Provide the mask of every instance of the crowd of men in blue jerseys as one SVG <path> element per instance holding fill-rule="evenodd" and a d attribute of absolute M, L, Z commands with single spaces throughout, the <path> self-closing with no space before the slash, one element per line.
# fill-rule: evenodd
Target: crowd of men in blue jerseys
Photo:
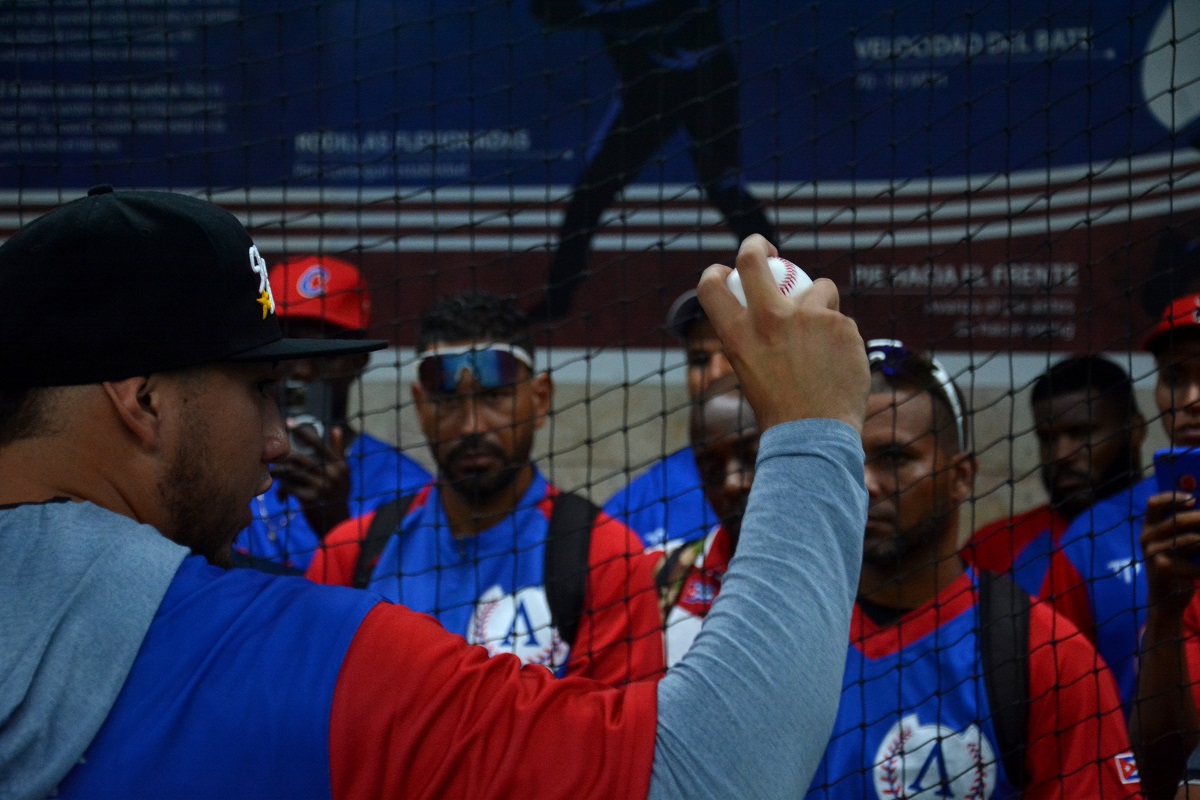
<path fill-rule="evenodd" d="M 867 342 L 873 382 L 863 438 L 869 498 L 863 569 L 850 635 L 841 709 L 810 797 L 1136 797 L 1187 797 L 1190 754 L 1200 742 L 1195 693 L 1200 693 L 1200 601 L 1192 602 L 1200 524 L 1190 493 L 1163 493 L 1144 473 L 1142 451 L 1148 428 L 1127 370 L 1106 356 L 1080 355 L 1054 362 L 1033 384 L 1030 399 L 1047 503 L 985 525 L 964 544 L 960 514 L 973 497 L 976 465 L 965 397 L 940 362 L 891 339 Z M 238 564 L 371 590 L 433 616 L 469 641 L 563 674 L 583 674 L 615 685 L 659 674 L 688 648 L 720 587 L 753 479 L 759 433 L 711 322 L 690 290 L 672 304 L 666 325 L 687 351 L 686 381 L 692 416 L 688 445 L 647 466 L 599 507 L 551 484 L 531 459 L 534 435 L 552 411 L 553 380 L 538 368 L 528 321 L 509 299 L 475 292 L 439 301 L 420 321 L 413 401 L 438 474 L 351 424 L 349 393 L 367 365 L 366 355 L 296 361 L 288 386 L 321 402 L 295 401 L 301 415 L 319 407 L 323 419 L 292 418 L 293 452 L 274 469 L 275 487 L 255 500 L 254 521 L 234 543 Z M 279 264 L 269 275 L 284 327 L 311 337 L 362 338 L 370 325 L 370 296 L 357 268 L 336 258 L 302 258 Z M 1167 439 L 1175 447 L 1200 447 L 1200 294 L 1172 302 L 1142 344 L 1158 364 L 1156 402 Z"/>
<path fill-rule="evenodd" d="M 439 298 L 417 321 L 412 404 L 434 472 L 353 426 L 351 394 L 375 349 L 366 286 L 354 265 L 320 256 L 270 267 L 234 215 L 189 195 L 96 188 L 33 221 L 0 246 L 6 384 L 0 387 L 0 533 L 5 601 L 0 610 L 0 796 L 296 797 L 453 796 L 1021 798 L 1187 797 L 1198 741 L 1200 522 L 1191 452 L 1200 449 L 1200 293 L 1173 299 L 1140 343 L 1155 361 L 1154 402 L 1171 454 L 1145 478 L 1141 452 L 1147 427 L 1125 370 L 1094 354 L 1051 363 L 1030 392 L 1048 504 L 962 537 L 978 471 L 967 398 L 941 362 L 894 339 L 864 340 L 827 279 L 789 299 L 769 279 L 770 242 L 750 235 L 735 261 L 750 302 L 739 307 L 716 264 L 670 309 L 668 325 L 687 348 L 688 448 L 649 467 L 602 507 L 544 474 L 531 454 L 554 409 L 554 377 L 540 365 L 528 317 L 509 298 L 478 291 Z"/>

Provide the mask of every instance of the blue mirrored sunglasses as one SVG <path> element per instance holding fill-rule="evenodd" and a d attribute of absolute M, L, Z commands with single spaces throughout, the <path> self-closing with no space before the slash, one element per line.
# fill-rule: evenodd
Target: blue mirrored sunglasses
<path fill-rule="evenodd" d="M 890 339 L 875 339 L 866 342 L 868 360 L 871 365 L 889 377 L 903 377 L 919 371 L 926 373 L 935 380 L 940 389 L 940 393 L 951 410 L 954 417 L 960 450 L 965 451 L 967 436 L 963 411 L 954 383 L 949 373 L 937 359 L 921 355 L 909 349 L 901 341 Z"/>
<path fill-rule="evenodd" d="M 480 389 L 493 389 L 515 384 L 519 381 L 521 364 L 533 371 L 533 358 L 524 348 L 506 344 L 491 344 L 449 348 L 433 348 L 418 354 L 418 379 L 421 385 L 431 392 L 450 394 L 455 392 L 466 374 L 470 374 Z"/>

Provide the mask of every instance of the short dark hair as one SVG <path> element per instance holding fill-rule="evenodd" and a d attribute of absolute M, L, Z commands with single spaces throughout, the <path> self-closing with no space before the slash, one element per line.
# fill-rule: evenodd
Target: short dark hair
<path fill-rule="evenodd" d="M 45 410 L 45 398 L 49 390 L 39 387 L 20 387 L 0 386 L 0 448 L 36 435 L 46 429 L 48 421 Z"/>
<path fill-rule="evenodd" d="M 533 339 L 527 315 L 516 306 L 514 299 L 483 291 L 470 291 L 438 300 L 419 320 L 416 345 L 419 352 L 439 343 L 486 340 L 520 346 L 533 356 Z"/>
<path fill-rule="evenodd" d="M 1129 419 L 1140 412 L 1130 375 L 1118 364 L 1103 356 L 1097 355 L 1080 355 L 1067 358 L 1054 364 L 1035 380 L 1032 389 L 1031 404 L 1066 393 L 1091 390 L 1096 392 L 1099 396 L 1115 403 Z"/>

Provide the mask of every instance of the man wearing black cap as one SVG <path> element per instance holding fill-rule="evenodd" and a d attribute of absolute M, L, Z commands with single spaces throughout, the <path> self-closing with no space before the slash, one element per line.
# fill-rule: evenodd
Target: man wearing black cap
<path fill-rule="evenodd" d="M 371 594 L 246 570 L 222 570 L 253 498 L 269 483 L 268 465 L 289 451 L 274 392 L 276 361 L 369 350 L 382 342 L 283 339 L 261 256 L 236 217 L 182 194 L 105 190 L 68 204 L 30 223 L 0 247 L 0 587 L 0 793 L 15 798 L 152 797 L 588 797 L 798 796 L 811 778 L 833 719 L 865 512 L 860 444 L 868 371 L 854 322 L 837 313 L 836 287 L 822 280 L 797 300 L 776 292 L 765 259 L 775 251 L 757 236 L 746 240 L 737 259 L 751 307 L 744 310 L 724 286 L 725 266 L 707 269 L 700 288 L 763 429 L 755 492 L 743 522 L 739 552 L 695 646 L 671 675 L 613 690 L 584 679 L 556 681 L 549 671 L 473 647 L 427 618 Z"/>
<path fill-rule="evenodd" d="M 690 444 L 649 465 L 642 474 L 611 496 L 604 506 L 606 513 L 624 523 L 638 534 L 647 548 L 669 550 L 706 537 L 718 523 L 718 519 L 704 493 L 693 450 Z M 685 346 L 687 363 L 686 386 L 690 402 L 695 403 L 710 384 L 734 372 L 713 324 L 706 316 L 695 290 L 688 290 L 675 300 L 667 314 L 667 327 Z"/>

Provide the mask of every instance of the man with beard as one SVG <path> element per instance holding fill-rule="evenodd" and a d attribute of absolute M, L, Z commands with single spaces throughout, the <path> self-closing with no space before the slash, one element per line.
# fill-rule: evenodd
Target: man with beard
<path fill-rule="evenodd" d="M 1141 448 L 1146 434 L 1145 420 L 1139 410 L 1129 375 L 1117 364 L 1101 356 L 1087 355 L 1061 360 L 1036 379 L 1032 387 L 1031 407 L 1039 448 L 1041 477 L 1050 502 L 1015 516 L 990 523 L 978 530 L 961 555 L 971 564 L 996 573 L 1007 574 L 1031 595 L 1039 593 L 1052 555 L 1068 525 L 1092 504 L 1130 487 L 1141 479 Z"/>
<path fill-rule="evenodd" d="M 873 340 L 866 345 L 873 375 L 864 429 L 865 481 L 870 496 L 863 561 L 835 730 L 807 797 L 811 798 L 930 796 L 953 798 L 1020 797 L 1027 798 L 1138 797 L 1136 773 L 1121 768 L 1132 760 L 1114 681 L 1090 644 L 1048 607 L 1010 602 L 1008 609 L 1026 623 L 1025 641 L 1013 642 L 1023 627 L 1010 618 L 998 625 L 992 612 L 1002 597 L 1015 598 L 1021 590 L 1003 577 L 966 570 L 957 552 L 958 510 L 970 498 L 976 465 L 968 449 L 962 397 L 944 367 L 892 340 Z M 1024 665 L 1014 687 L 996 679 L 1014 663 Z M 1013 730 L 1010 708 L 1022 708 L 1023 726 Z"/>
<path fill-rule="evenodd" d="M 562 506 L 575 500 L 549 483 L 531 459 L 534 437 L 551 412 L 553 385 L 549 373 L 535 371 L 533 342 L 527 318 L 510 300 L 488 293 L 472 292 L 439 300 L 420 320 L 417 335 L 418 380 L 411 386 L 418 419 L 439 470 L 437 478 L 410 498 L 403 498 L 390 530 L 372 534 L 372 523 L 384 513 L 379 510 L 334 528 L 309 568 L 308 577 L 320 583 L 351 585 L 367 558 L 365 587 L 438 619 L 448 629 L 494 653 L 510 652 L 526 663 L 543 664 L 559 675 L 582 675 L 614 685 L 658 674 L 662 668 L 662 648 L 652 555 L 643 554 L 640 539 L 624 525 L 593 507 L 570 521 L 571 529 L 562 532 Z M 577 583 L 581 604 L 565 610 L 555 607 L 554 590 L 570 581 Z M 578 560 L 560 557 L 556 536 L 578 541 Z"/>
<path fill-rule="evenodd" d="M 801 298 L 784 298 L 775 287 L 766 261 L 776 250 L 758 236 L 744 242 L 736 261 L 750 304 L 744 309 L 724 285 L 730 268 L 717 264 L 706 269 L 699 291 L 764 430 L 754 492 L 741 529 L 740 553 L 691 653 L 664 678 L 614 689 L 588 679 L 556 680 L 548 671 L 468 645 L 430 618 L 367 593 L 247 570 L 228 570 L 232 540 L 248 520 L 250 500 L 270 484 L 269 465 L 288 454 L 288 439 L 275 397 L 279 361 L 381 348 L 386 342 L 284 339 L 276 316 L 264 260 L 237 217 L 201 199 L 167 192 L 115 192 L 106 185 L 27 224 L 0 247 L 0 587 L 0 795 L 16 798 L 415 798 L 796 796 L 810 780 L 833 719 L 865 516 L 860 439 L 868 377 L 861 336 L 842 313 L 835 284 L 819 279 Z"/>

